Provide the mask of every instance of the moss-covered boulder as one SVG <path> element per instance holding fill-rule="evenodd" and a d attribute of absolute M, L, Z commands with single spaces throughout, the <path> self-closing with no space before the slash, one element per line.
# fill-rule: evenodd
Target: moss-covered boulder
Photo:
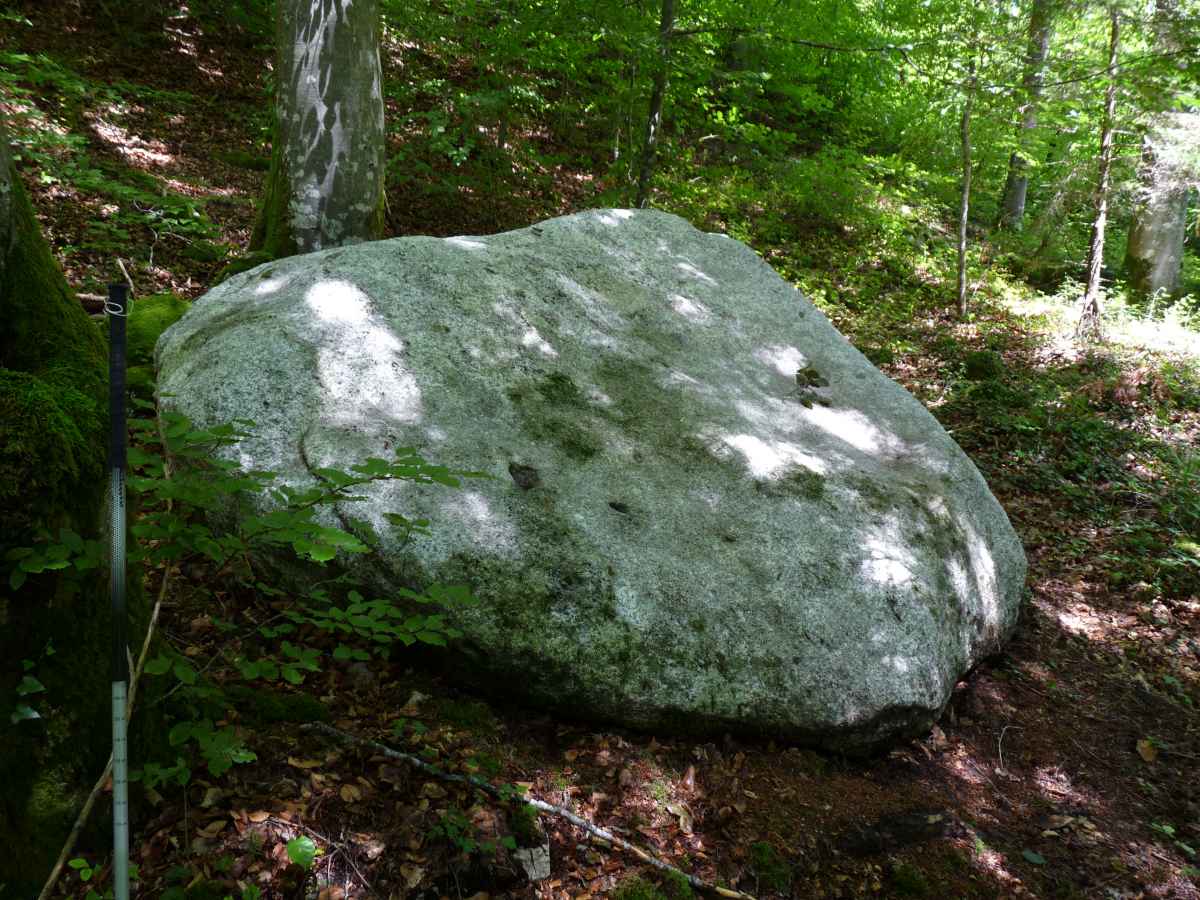
<path fill-rule="evenodd" d="M 107 383 L 105 342 L 69 290 L 43 238 L 9 156 L 7 137 L 0 127 L 0 735 L 0 886 L 0 896 L 34 897 L 110 750 L 109 606 L 104 576 L 75 581 L 50 574 L 31 578 L 19 591 L 10 588 L 8 550 L 31 543 L 42 529 L 56 535 L 64 527 L 87 536 L 97 536 L 106 485 Z M 17 687 L 29 675 L 45 689 L 18 696 Z M 28 708 L 14 723 L 9 717 L 19 703 Z M 134 616 L 144 615 L 133 590 Z"/>
<path fill-rule="evenodd" d="M 481 685 L 545 706 L 637 726 L 766 732 L 849 749 L 920 730 L 936 718 L 965 669 L 1000 645 L 1015 624 L 1026 572 L 1022 546 L 977 469 L 922 405 L 859 354 L 810 303 L 745 246 L 657 211 L 608 210 L 555 219 L 527 229 L 489 237 L 400 238 L 280 260 L 234 277 L 198 301 L 159 341 L 160 387 L 166 403 L 204 425 L 248 417 L 258 428 L 230 457 L 300 485 L 315 483 L 318 471 L 415 445 L 436 462 L 491 473 L 456 492 L 438 486 L 376 485 L 341 514 L 382 524 L 388 510 L 432 521 L 431 538 L 389 540 L 363 563 L 379 584 L 470 583 L 483 602 L 450 613 L 466 637 L 453 651 Z"/>
<path fill-rule="evenodd" d="M 133 395 L 146 400 L 152 400 L 154 392 L 154 350 L 157 340 L 166 329 L 180 318 L 188 308 L 188 301 L 171 291 L 134 300 L 127 322 L 127 386 Z M 104 333 L 107 337 L 108 319 L 104 323 Z"/>

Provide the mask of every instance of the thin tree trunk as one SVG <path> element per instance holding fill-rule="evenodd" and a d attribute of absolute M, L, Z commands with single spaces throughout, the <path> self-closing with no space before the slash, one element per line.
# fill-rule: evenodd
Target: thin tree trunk
<path fill-rule="evenodd" d="M 1109 77 L 1102 123 L 1099 176 L 1096 192 L 1095 213 L 1087 262 L 1087 283 L 1077 335 L 1088 340 L 1101 338 L 1101 301 L 1100 297 L 1101 275 L 1108 209 L 1108 198 L 1113 150 L 1113 139 L 1116 107 L 1120 22 L 1117 9 L 1110 6 L 1110 39 L 1108 69 Z"/>
<path fill-rule="evenodd" d="M 960 125 L 961 143 L 962 187 L 959 214 L 958 244 L 957 302 L 959 316 L 964 319 L 967 315 L 967 231 L 970 203 L 970 193 L 972 177 L 971 156 L 972 152 L 970 131 L 972 107 L 976 88 L 975 65 L 973 59 L 969 65 L 969 76 L 966 88 Z"/>
<path fill-rule="evenodd" d="M 649 188 L 656 160 L 658 139 L 661 126 L 662 112 L 668 81 L 670 61 L 670 46 L 675 17 L 675 0 L 662 0 L 660 23 L 659 50 L 659 66 L 655 71 L 643 145 L 643 150 L 635 203 L 637 208 L 645 208 L 648 202 Z"/>
<path fill-rule="evenodd" d="M 276 126 L 271 173 L 250 248 L 278 257 L 382 237 L 385 145 L 378 0 L 278 0 L 278 17 Z"/>
<path fill-rule="evenodd" d="M 1033 134 L 1038 122 L 1038 106 L 1042 91 L 1043 75 L 1053 28 L 1053 0 L 1034 0 L 1029 22 L 1029 42 L 1023 79 L 1024 103 L 1017 139 L 1018 149 L 1011 154 L 1000 216 L 1000 226 L 1020 230 L 1022 226 L 1028 188 L 1029 150 Z"/>

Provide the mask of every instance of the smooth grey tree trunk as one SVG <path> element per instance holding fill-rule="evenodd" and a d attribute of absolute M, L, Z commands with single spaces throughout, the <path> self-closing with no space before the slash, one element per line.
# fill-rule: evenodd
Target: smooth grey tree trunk
<path fill-rule="evenodd" d="M 382 237 L 385 142 L 378 0 L 278 0 L 276 132 L 269 186 L 250 247 L 278 257 Z"/>
<path fill-rule="evenodd" d="M 1185 174 L 1175 159 L 1182 145 L 1195 140 L 1190 130 L 1200 126 L 1195 116 L 1186 114 L 1175 117 L 1163 114 L 1143 138 L 1138 190 L 1126 244 L 1125 265 L 1131 289 L 1144 296 L 1177 295 L 1180 289 L 1189 190 Z M 1181 49 L 1175 26 L 1178 9 L 1176 0 L 1157 0 L 1155 6 L 1156 44 L 1159 52 L 1175 52 Z"/>
<path fill-rule="evenodd" d="M 1038 107 L 1042 91 L 1043 75 L 1053 28 L 1053 0 L 1034 0 L 1030 15 L 1028 48 L 1023 79 L 1024 101 L 1017 139 L 1018 147 L 1010 156 L 1009 167 L 1001 207 L 999 226 L 1016 230 L 1022 229 L 1028 188 L 1029 152 L 1033 134 L 1038 122 Z"/>
<path fill-rule="evenodd" d="M 1155 135 L 1151 135 L 1144 141 L 1141 181 L 1127 239 L 1125 265 L 1130 286 L 1135 292 L 1150 297 L 1162 295 L 1175 296 L 1180 290 L 1189 191 L 1187 184 L 1172 167 L 1164 163 L 1155 147 Z"/>
<path fill-rule="evenodd" d="M 675 0 L 662 0 L 660 21 L 659 64 L 655 72 L 647 119 L 635 204 L 639 208 L 644 208 L 648 202 L 650 183 L 656 161 L 658 138 L 661 127 L 662 112 L 669 74 L 671 41 L 675 18 Z"/>
<path fill-rule="evenodd" d="M 1100 143 L 1101 147 L 1095 205 L 1095 212 L 1087 261 L 1087 281 L 1077 335 L 1085 339 L 1097 339 L 1101 337 L 1101 309 L 1100 290 L 1108 206 L 1116 106 L 1120 28 L 1120 19 L 1116 7 L 1110 7 L 1110 39 L 1108 65 L 1109 82 L 1107 87 Z"/>
<path fill-rule="evenodd" d="M 965 318 L 967 314 L 967 232 L 970 203 L 970 195 L 972 175 L 971 158 L 972 152 L 970 127 L 973 102 L 976 89 L 975 65 L 973 59 L 970 64 L 960 125 L 962 178 L 962 184 L 959 215 L 958 240 L 957 303 L 959 317 Z"/>

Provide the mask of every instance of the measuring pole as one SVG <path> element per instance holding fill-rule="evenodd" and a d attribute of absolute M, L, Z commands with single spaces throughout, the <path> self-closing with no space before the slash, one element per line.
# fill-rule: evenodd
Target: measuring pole
<path fill-rule="evenodd" d="M 128 664 L 126 592 L 126 505 L 125 490 L 126 448 L 126 412 L 125 389 L 126 363 L 126 321 L 128 313 L 127 285 L 111 283 L 105 310 L 108 315 L 110 346 L 110 411 L 111 433 L 109 458 L 110 474 L 110 525 L 112 629 L 113 887 L 115 900 L 129 900 L 129 871 L 128 764 L 126 713 L 130 673 Z"/>

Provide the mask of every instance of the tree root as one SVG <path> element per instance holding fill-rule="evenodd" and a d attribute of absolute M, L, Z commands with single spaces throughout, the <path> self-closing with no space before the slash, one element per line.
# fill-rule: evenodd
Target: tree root
<path fill-rule="evenodd" d="M 389 758 L 400 761 L 442 780 L 472 786 L 499 800 L 520 802 L 536 810 L 562 818 L 584 831 L 591 837 L 621 848 L 646 863 L 660 870 L 684 878 L 691 887 L 703 892 L 734 900 L 756 900 L 752 895 L 711 884 L 694 875 L 684 872 L 617 835 L 590 822 L 567 809 L 531 797 L 511 796 L 496 785 L 475 776 L 447 773 L 414 755 L 395 750 L 379 742 L 357 736 L 322 723 L 311 723 L 300 726 L 302 730 L 317 731 L 346 742 L 368 747 Z"/>

